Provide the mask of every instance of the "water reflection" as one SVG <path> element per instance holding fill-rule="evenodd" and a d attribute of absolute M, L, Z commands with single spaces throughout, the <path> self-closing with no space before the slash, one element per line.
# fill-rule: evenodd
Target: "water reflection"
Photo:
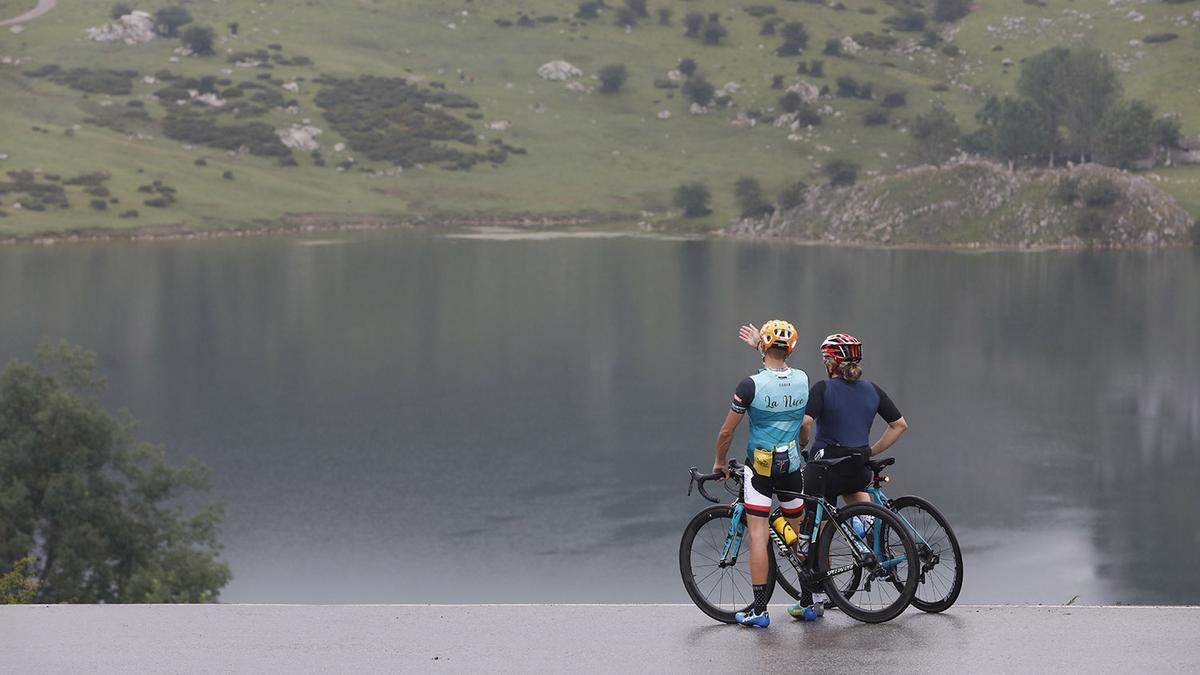
<path fill-rule="evenodd" d="M 892 494 L 922 493 L 946 510 L 966 547 L 967 602 L 1200 602 L 1200 584 L 1187 563 L 1200 552 L 1197 443 L 1200 439 L 1200 367 L 1192 347 L 1200 343 L 1200 255 L 1193 251 L 968 255 L 948 252 L 843 250 L 720 241 L 664 241 L 623 238 L 495 240 L 372 233 L 337 241 L 280 239 L 0 249 L 0 355 L 29 357 L 41 335 L 62 336 L 97 349 L 110 378 L 109 400 L 144 420 L 143 436 L 167 443 L 174 457 L 197 456 L 217 470 L 215 496 L 227 504 L 226 553 L 236 573 L 228 601 L 382 602 L 399 601 L 685 601 L 676 568 L 678 537 L 687 518 L 705 503 L 684 497 L 686 467 L 711 462 L 711 445 L 734 383 L 756 366 L 756 357 L 733 338 L 737 324 L 778 315 L 794 319 L 801 332 L 796 365 L 819 373 L 814 345 L 833 329 L 850 331 L 867 341 L 867 375 L 888 389 L 913 427 L 897 447 Z"/>

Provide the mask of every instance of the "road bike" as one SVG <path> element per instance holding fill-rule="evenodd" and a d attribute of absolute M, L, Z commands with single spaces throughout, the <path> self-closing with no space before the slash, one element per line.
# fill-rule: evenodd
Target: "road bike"
<path fill-rule="evenodd" d="M 785 574 L 796 580 L 786 582 L 785 590 L 813 589 L 824 589 L 834 604 L 853 619 L 869 623 L 886 622 L 903 612 L 917 591 L 919 567 L 911 562 L 918 560 L 918 549 L 910 530 L 893 512 L 873 503 L 850 504 L 840 509 L 826 501 L 823 496 L 779 491 L 786 498 L 802 498 L 816 516 L 805 524 L 810 536 L 790 546 L 773 526 L 768 527 L 768 594 Z M 735 497 L 731 504 L 708 507 L 696 514 L 686 526 L 680 545 L 679 560 L 684 586 L 694 603 L 708 616 L 725 623 L 735 623 L 734 614 L 752 607 L 753 593 L 749 569 L 747 522 L 742 489 L 742 465 L 732 459 L 730 476 L 723 484 Z M 720 500 L 707 492 L 704 484 L 724 477 L 719 473 L 703 475 L 691 467 L 688 494 L 696 487 L 704 498 L 719 505 Z M 808 463 L 830 470 L 850 457 Z M 769 523 L 783 515 L 778 506 L 770 513 Z"/>

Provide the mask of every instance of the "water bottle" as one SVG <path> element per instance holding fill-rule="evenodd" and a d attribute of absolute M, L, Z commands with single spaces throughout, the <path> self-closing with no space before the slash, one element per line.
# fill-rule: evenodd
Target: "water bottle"
<path fill-rule="evenodd" d="M 862 536 L 871 530 L 874 524 L 874 516 L 855 516 L 851 518 L 851 525 L 857 535 Z"/>
<path fill-rule="evenodd" d="M 791 546 L 797 542 L 798 537 L 794 530 L 784 517 L 778 516 L 771 523 L 774 530 L 784 541 L 787 545 Z"/>

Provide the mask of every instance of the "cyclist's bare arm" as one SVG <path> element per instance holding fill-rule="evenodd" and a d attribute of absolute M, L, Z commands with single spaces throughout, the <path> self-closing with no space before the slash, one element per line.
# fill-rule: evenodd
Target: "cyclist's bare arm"
<path fill-rule="evenodd" d="M 744 414 L 729 410 L 718 434 L 716 446 L 716 456 L 713 471 L 728 477 L 728 467 L 726 461 L 727 455 L 733 439 L 734 431 L 743 419 Z"/>
<path fill-rule="evenodd" d="M 902 416 L 889 424 L 882 436 L 876 443 L 871 446 L 870 451 L 871 456 L 877 455 L 885 451 L 893 445 L 906 430 L 908 425 Z"/>
<path fill-rule="evenodd" d="M 812 417 L 805 415 L 803 421 L 798 437 L 798 441 L 799 445 L 802 449 L 806 447 L 811 439 L 811 434 L 814 421 Z"/>

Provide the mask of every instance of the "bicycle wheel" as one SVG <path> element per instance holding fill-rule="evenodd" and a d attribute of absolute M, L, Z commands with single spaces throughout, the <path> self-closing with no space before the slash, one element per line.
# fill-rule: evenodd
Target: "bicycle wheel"
<path fill-rule="evenodd" d="M 927 500 L 914 496 L 903 496 L 892 501 L 892 508 L 917 532 L 914 536 L 921 562 L 918 587 L 911 604 L 923 611 L 934 613 L 946 610 L 956 602 L 962 587 L 963 579 L 962 553 L 955 534 L 944 516 Z"/>
<path fill-rule="evenodd" d="M 919 566 L 911 562 L 917 560 L 917 549 L 910 532 L 895 514 L 874 504 L 859 503 L 848 506 L 838 511 L 837 527 L 826 526 L 822 528 L 818 543 L 816 560 L 819 576 L 833 570 L 844 570 L 824 581 L 825 591 L 838 608 L 854 619 L 868 623 L 877 623 L 887 621 L 902 613 L 912 599 L 917 587 Z M 852 528 L 848 521 L 855 516 L 874 516 L 875 528 L 852 543 L 842 528 Z M 869 548 L 875 548 L 874 532 L 878 534 L 878 556 L 861 562 L 855 558 L 853 546 L 864 544 Z M 848 594 L 842 577 L 850 575 L 855 569 L 860 569 L 861 581 Z"/>
<path fill-rule="evenodd" d="M 721 565 L 722 555 L 730 530 L 733 507 L 728 505 L 708 507 L 695 515 L 686 527 L 680 544 L 679 563 L 684 586 L 692 600 L 705 614 L 721 622 L 734 623 L 735 612 L 748 610 L 753 605 L 753 586 L 750 573 L 749 532 L 743 534 L 740 550 L 734 565 Z M 768 541 L 768 595 L 773 591 L 776 573 L 774 557 Z"/>

